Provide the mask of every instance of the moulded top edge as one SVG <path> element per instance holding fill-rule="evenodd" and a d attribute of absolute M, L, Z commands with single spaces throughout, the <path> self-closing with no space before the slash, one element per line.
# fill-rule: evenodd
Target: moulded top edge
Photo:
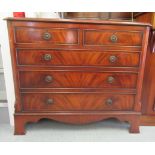
<path fill-rule="evenodd" d="M 152 25 L 148 23 L 137 22 L 118 21 L 105 20 L 97 19 L 93 20 L 95 19 L 70 19 L 52 18 L 22 18 L 6 17 L 8 18 L 4 18 L 4 20 L 11 21 L 22 21 L 37 22 L 49 22 L 64 23 L 86 23 L 90 24 L 88 23 L 93 24 L 103 24 L 107 25 L 105 24 L 109 25 L 107 24 L 114 25 L 123 25 L 138 26 L 147 26 L 152 27 Z"/>

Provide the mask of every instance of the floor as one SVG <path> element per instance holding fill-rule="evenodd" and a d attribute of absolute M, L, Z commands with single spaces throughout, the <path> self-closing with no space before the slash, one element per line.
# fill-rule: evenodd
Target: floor
<path fill-rule="evenodd" d="M 129 124 L 127 123 L 122 123 L 116 120 L 108 120 L 96 123 L 77 126 L 79 125 L 70 125 L 48 120 L 43 120 L 35 124 L 28 124 L 26 127 L 27 132 L 26 135 L 18 136 L 13 135 L 13 130 L 8 123 L 1 123 L 0 126 L 0 141 L 3 142 L 5 141 L 10 142 L 42 142 L 120 142 L 125 142 L 123 141 L 130 142 L 136 141 L 141 142 L 143 141 L 148 142 L 155 141 L 155 127 L 150 127 L 146 126 L 140 127 L 140 134 L 129 134 L 128 131 Z"/>

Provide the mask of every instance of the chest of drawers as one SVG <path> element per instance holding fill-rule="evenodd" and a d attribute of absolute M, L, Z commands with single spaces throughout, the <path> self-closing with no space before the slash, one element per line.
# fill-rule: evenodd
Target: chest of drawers
<path fill-rule="evenodd" d="M 139 132 L 139 119 L 141 112 L 141 96 L 143 76 L 150 29 L 150 25 L 137 23 L 116 22 L 91 20 L 77 20 L 39 19 L 23 18 L 23 19 L 7 18 L 10 43 L 12 62 L 14 80 L 16 96 L 15 109 L 15 134 L 25 134 L 24 126 L 28 122 L 36 122 L 44 118 L 56 120 L 61 122 L 77 124 L 83 124 L 102 120 L 110 118 L 115 118 L 121 121 L 126 121 L 130 123 L 130 127 L 129 131 L 135 133 Z"/>

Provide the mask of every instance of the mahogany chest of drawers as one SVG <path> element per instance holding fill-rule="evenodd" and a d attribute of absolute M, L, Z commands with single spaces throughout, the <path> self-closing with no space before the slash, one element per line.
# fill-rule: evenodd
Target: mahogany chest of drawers
<path fill-rule="evenodd" d="M 10 43 L 12 62 L 15 90 L 16 94 L 15 111 L 15 134 L 25 134 L 24 126 L 28 122 L 36 122 L 44 118 L 51 119 L 67 123 L 81 124 L 104 120 L 110 118 L 115 118 L 121 121 L 126 121 L 130 123 L 130 127 L 129 131 L 135 133 L 139 132 L 139 120 L 141 113 L 141 96 L 144 68 L 150 30 L 150 25 L 137 23 L 119 22 L 92 20 L 74 20 L 19 18 L 21 19 L 9 18 L 7 19 Z"/>

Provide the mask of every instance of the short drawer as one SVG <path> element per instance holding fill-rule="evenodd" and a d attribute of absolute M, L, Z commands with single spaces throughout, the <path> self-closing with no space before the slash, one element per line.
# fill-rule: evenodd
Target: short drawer
<path fill-rule="evenodd" d="M 18 65 L 37 65 L 48 66 L 52 65 L 53 66 L 79 66 L 114 66 L 131 67 L 129 66 L 137 67 L 139 64 L 139 53 L 134 53 L 136 52 L 131 53 L 127 52 L 114 52 L 110 51 L 106 52 L 102 51 L 96 51 L 76 50 L 36 50 L 32 49 L 28 50 L 24 49 L 19 49 L 21 50 L 17 50 L 17 53 Z"/>
<path fill-rule="evenodd" d="M 20 83 L 20 87 L 23 88 L 136 88 L 137 76 L 137 74 L 121 73 L 116 73 L 96 72 L 91 72 L 73 71 L 20 71 L 19 73 Z"/>
<path fill-rule="evenodd" d="M 35 94 L 23 93 L 21 96 L 21 100 L 22 106 L 24 111 L 36 111 L 40 112 L 47 111 L 88 111 L 107 110 L 111 111 L 114 110 L 132 110 L 134 105 L 135 96 L 133 95 L 128 95 L 100 94 L 86 93 L 72 94 L 74 93 L 57 94 L 45 93 L 43 94 L 39 93 Z"/>
<path fill-rule="evenodd" d="M 143 33 L 141 32 L 126 31 L 122 31 L 104 30 L 85 30 L 84 33 L 84 45 L 101 46 L 107 45 L 112 46 L 117 46 L 115 45 L 122 46 L 141 46 L 142 44 Z"/>
<path fill-rule="evenodd" d="M 16 27 L 15 30 L 15 42 L 18 43 L 47 43 L 59 45 L 59 44 L 64 45 L 70 45 L 78 44 L 78 31 L 77 29 L 61 28 L 46 28 L 28 27 Z"/>

